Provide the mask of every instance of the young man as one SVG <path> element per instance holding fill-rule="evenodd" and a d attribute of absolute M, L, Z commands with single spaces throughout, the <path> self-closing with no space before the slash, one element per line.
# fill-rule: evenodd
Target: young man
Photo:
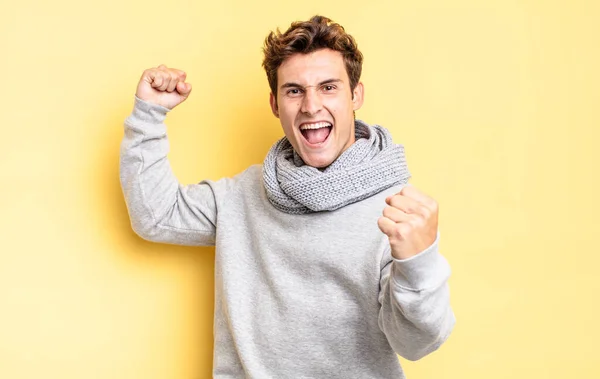
<path fill-rule="evenodd" d="M 437 349 L 448 338 L 455 321 L 449 302 L 447 281 L 451 268 L 438 251 L 438 209 L 435 201 L 407 183 L 410 177 L 402 146 L 394 144 L 386 129 L 355 120 L 354 113 L 363 104 L 363 84 L 359 82 L 363 58 L 351 36 L 339 25 L 319 15 L 308 21 L 293 23 L 285 33 L 271 33 L 265 41 L 263 62 L 271 88 L 270 105 L 275 116 L 279 118 L 286 137 L 274 144 L 262 165 L 254 165 L 235 177 L 183 186 L 175 179 L 167 159 L 166 113 L 189 97 L 191 87 L 183 71 L 162 66 L 144 71 L 137 89 L 133 113 L 126 119 L 121 154 L 121 183 L 134 230 L 146 240 L 185 245 L 216 245 L 214 343 L 213 377 L 218 378 L 404 378 L 396 353 L 414 361 Z"/>

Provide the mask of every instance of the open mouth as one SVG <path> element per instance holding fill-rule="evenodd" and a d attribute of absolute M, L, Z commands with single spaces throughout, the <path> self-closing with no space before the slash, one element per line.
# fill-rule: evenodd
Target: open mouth
<path fill-rule="evenodd" d="M 303 136 L 308 143 L 312 145 L 316 145 L 324 143 L 328 138 L 330 134 L 333 127 L 332 123 L 322 121 L 322 122 L 309 123 L 305 123 L 301 125 L 300 130 Z"/>

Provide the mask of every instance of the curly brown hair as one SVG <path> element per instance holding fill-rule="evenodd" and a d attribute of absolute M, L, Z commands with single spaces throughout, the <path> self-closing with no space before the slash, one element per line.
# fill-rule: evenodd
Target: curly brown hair
<path fill-rule="evenodd" d="M 357 48 L 357 44 L 353 37 L 345 32 L 344 28 L 327 17 L 316 15 L 308 21 L 293 22 L 286 32 L 282 34 L 279 29 L 269 34 L 265 39 L 263 48 L 264 58 L 262 65 L 265 69 L 270 87 L 273 94 L 277 94 L 277 70 L 285 59 L 296 53 L 307 54 L 323 48 L 328 48 L 342 53 L 350 83 L 351 90 L 354 90 L 360 79 L 362 69 L 363 55 Z"/>

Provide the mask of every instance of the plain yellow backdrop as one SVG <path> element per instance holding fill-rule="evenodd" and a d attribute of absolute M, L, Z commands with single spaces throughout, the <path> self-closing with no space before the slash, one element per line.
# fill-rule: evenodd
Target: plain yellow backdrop
<path fill-rule="evenodd" d="M 0 10 L 0 379 L 107 379 L 210 378 L 212 358 L 213 276 L 214 250 L 155 244 L 143 241 L 132 232 L 118 180 L 118 156 L 124 120 L 131 110 L 136 84 L 143 70 L 162 63 L 185 70 L 194 88 L 188 101 L 167 116 L 173 169 L 183 184 L 230 176 L 263 159 L 271 145 L 284 134 L 268 107 L 268 85 L 261 67 L 261 43 L 270 30 L 319 13 L 338 21 L 356 38 L 365 58 L 363 79 L 367 99 L 356 117 L 388 127 L 397 142 L 404 144 L 413 184 L 440 202 L 441 249 L 452 265 L 451 300 L 457 319 L 456 329 L 440 350 L 418 362 L 402 362 L 410 379 L 591 378 L 600 378 L 598 351 L 600 308 L 599 252 L 600 132 L 600 7 L 597 1 L 458 0 L 454 1 L 182 1 L 4 1 Z"/>

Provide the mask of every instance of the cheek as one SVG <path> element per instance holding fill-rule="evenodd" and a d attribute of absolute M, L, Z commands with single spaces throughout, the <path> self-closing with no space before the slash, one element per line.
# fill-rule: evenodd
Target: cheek
<path fill-rule="evenodd" d="M 293 120 L 297 116 L 299 108 L 300 108 L 300 103 L 288 103 L 286 104 L 281 104 L 281 106 L 279 110 L 280 111 L 280 115 L 287 119 L 289 119 Z"/>
<path fill-rule="evenodd" d="M 344 96 L 339 97 L 331 98 L 324 101 L 324 105 L 332 115 L 342 116 L 348 112 L 352 112 L 352 101 Z"/>
<path fill-rule="evenodd" d="M 294 103 L 288 103 L 281 106 L 279 110 L 280 116 L 279 117 L 285 133 L 287 134 L 293 131 L 295 121 L 297 117 L 298 111 L 297 113 L 298 104 Z"/>

